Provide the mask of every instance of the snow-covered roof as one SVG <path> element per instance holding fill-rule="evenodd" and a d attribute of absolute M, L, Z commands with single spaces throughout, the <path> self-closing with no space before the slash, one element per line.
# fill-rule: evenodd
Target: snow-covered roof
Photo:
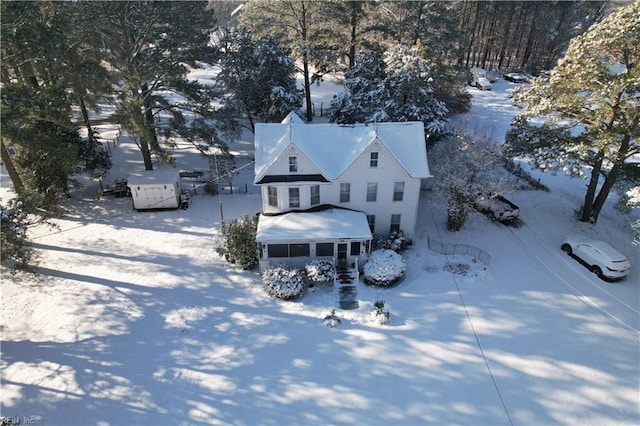
<path fill-rule="evenodd" d="M 326 177 L 332 180 L 337 179 L 370 144 L 377 140 L 384 145 L 411 177 L 421 178 L 430 177 L 424 135 L 424 126 L 422 122 L 407 122 L 360 124 L 346 126 L 328 123 L 306 124 L 296 115 L 289 114 L 282 123 L 257 123 L 255 130 L 255 182 L 259 181 L 271 166 L 291 143 L 307 156 Z"/>
<path fill-rule="evenodd" d="M 148 185 L 171 184 L 180 181 L 179 172 L 175 170 L 152 170 L 150 171 L 134 172 L 129 175 L 127 182 L 128 186 L 137 185 Z"/>
<path fill-rule="evenodd" d="M 335 208 L 316 212 L 293 212 L 272 216 L 261 215 L 258 222 L 256 240 L 260 242 L 277 241 L 296 241 L 350 239 L 371 239 L 372 235 L 366 217 L 364 213 L 351 210 Z"/>
<path fill-rule="evenodd" d="M 304 124 L 304 122 L 296 113 L 292 111 L 280 122 L 283 123 L 287 123 Z"/>

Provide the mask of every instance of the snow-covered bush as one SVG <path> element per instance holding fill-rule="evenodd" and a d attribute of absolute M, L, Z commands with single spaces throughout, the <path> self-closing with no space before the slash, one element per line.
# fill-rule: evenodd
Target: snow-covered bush
<path fill-rule="evenodd" d="M 486 138 L 478 138 L 466 134 L 460 133 L 451 136 L 449 139 L 440 141 L 430 148 L 429 153 L 430 168 L 435 176 L 437 173 L 438 179 L 434 180 L 434 189 L 446 198 L 447 206 L 447 229 L 454 232 L 460 230 L 466 221 L 476 199 L 479 193 L 489 192 L 500 193 L 510 189 L 511 184 L 504 174 L 499 172 L 504 165 L 505 157 L 501 146 L 492 142 Z"/>
<path fill-rule="evenodd" d="M 266 270 L 262 275 L 262 279 L 263 287 L 268 294 L 273 297 L 286 300 L 300 296 L 304 291 L 305 287 L 304 282 L 304 274 L 301 270 L 294 269 L 286 265 L 277 265 Z"/>
<path fill-rule="evenodd" d="M 397 283 L 404 275 L 406 271 L 406 261 L 401 255 L 390 249 L 380 249 L 372 252 L 367 263 L 364 265 L 363 274 L 365 283 L 378 286 L 390 286 Z"/>
<path fill-rule="evenodd" d="M 305 270 L 307 278 L 311 281 L 315 283 L 325 283 L 330 282 L 334 280 L 335 273 L 335 269 L 332 262 L 328 260 L 313 260 L 305 265 Z"/>
<path fill-rule="evenodd" d="M 640 219 L 636 219 L 630 223 L 631 229 L 632 229 L 633 239 L 632 243 L 635 245 L 640 245 Z"/>
<path fill-rule="evenodd" d="M 1 237 L 2 249 L 0 252 L 2 264 L 10 264 L 15 269 L 27 268 L 32 259 L 34 254 L 33 249 L 29 242 L 27 236 L 28 222 L 28 214 L 22 207 L 22 203 L 11 200 L 8 206 L 0 205 L 1 229 L 0 235 Z"/>
<path fill-rule="evenodd" d="M 373 236 L 372 247 L 373 250 L 384 249 L 389 249 L 399 253 L 405 250 L 410 244 L 410 240 L 405 237 L 403 231 L 402 230 L 398 231 L 394 231 L 390 236 L 386 237 L 377 233 Z"/>
<path fill-rule="evenodd" d="M 248 270 L 253 269 L 258 263 L 256 239 L 257 223 L 257 218 L 249 216 L 245 214 L 239 218 L 230 220 L 229 222 L 223 222 L 221 233 L 214 244 L 215 251 L 220 255 L 224 256 L 227 261 L 239 264 L 243 269 Z"/>

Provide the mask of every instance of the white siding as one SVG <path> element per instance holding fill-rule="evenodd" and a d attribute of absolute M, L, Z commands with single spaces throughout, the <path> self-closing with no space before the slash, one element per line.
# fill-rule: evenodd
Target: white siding
<path fill-rule="evenodd" d="M 290 183 L 286 184 L 280 183 L 276 184 L 268 184 L 262 185 L 261 191 L 262 199 L 262 212 L 267 213 L 279 213 L 294 210 L 306 210 L 317 205 L 311 205 L 311 187 L 317 185 L 320 187 L 320 204 L 335 204 L 329 200 L 332 193 L 333 184 L 329 183 L 310 183 L 298 184 Z M 289 195 L 288 188 L 292 187 L 300 189 L 300 208 L 289 209 Z M 272 186 L 277 188 L 278 207 L 270 206 L 268 202 L 268 186 Z"/>
<path fill-rule="evenodd" d="M 320 204 L 331 204 L 365 212 L 368 215 L 375 215 L 375 234 L 389 234 L 392 214 L 401 214 L 401 228 L 409 237 L 413 237 L 417 218 L 417 209 L 420 193 L 421 178 L 410 178 L 405 171 L 385 147 L 380 142 L 374 142 L 353 162 L 337 180 L 329 184 L 320 184 Z M 263 185 L 262 192 L 263 212 L 268 213 L 289 211 L 288 187 L 300 187 L 300 210 L 310 209 L 310 189 L 313 184 L 277 184 L 278 190 L 278 208 L 268 205 L 267 185 Z M 268 174 L 288 174 L 288 156 L 298 152 L 291 146 L 270 169 Z M 317 169 L 302 155 L 298 155 L 299 173 L 307 174 L 318 173 Z M 350 202 L 340 204 L 340 183 L 351 183 Z M 376 202 L 366 202 L 367 186 L 371 181 L 378 184 L 377 198 Z M 394 183 L 400 181 L 405 182 L 403 201 L 393 201 Z M 377 168 L 370 168 L 370 152 L 379 152 Z"/>
<path fill-rule="evenodd" d="M 392 214 L 402 214 L 401 228 L 409 237 L 413 237 L 416 221 L 417 209 L 420 193 L 420 178 L 410 178 L 405 171 L 384 146 L 378 142 L 374 142 L 360 155 L 342 175 L 335 184 L 334 196 L 336 205 L 363 211 L 368 215 L 375 215 L 375 227 L 374 232 L 380 234 L 388 234 L 389 232 Z M 349 203 L 339 203 L 339 182 L 351 182 L 351 198 Z M 405 183 L 403 201 L 393 201 L 394 184 L 397 180 Z M 366 202 L 367 185 L 374 182 L 378 185 L 377 202 Z M 379 152 L 378 167 L 370 168 L 370 152 Z"/>
<path fill-rule="evenodd" d="M 266 175 L 278 175 L 301 174 L 320 174 L 320 172 L 316 166 L 292 143 L 276 160 L 267 170 Z M 293 156 L 297 158 L 297 172 L 293 173 L 290 173 L 289 168 L 289 157 Z"/>

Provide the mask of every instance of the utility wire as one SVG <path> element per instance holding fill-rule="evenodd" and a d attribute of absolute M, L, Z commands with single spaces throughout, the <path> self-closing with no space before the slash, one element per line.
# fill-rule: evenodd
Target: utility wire
<path fill-rule="evenodd" d="M 463 307 L 469 324 L 484 362 L 500 401 L 502 405 L 510 425 L 514 424 L 505 403 L 493 374 L 487 358 L 481 345 L 479 337 L 475 329 L 461 290 L 457 281 L 454 273 L 450 272 L 452 278 L 457 290 L 461 303 Z M 441 244 L 444 244 L 437 226 L 434 214 L 432 209 L 430 209 L 437 234 Z M 445 257 L 449 263 L 449 255 L 445 253 Z"/>

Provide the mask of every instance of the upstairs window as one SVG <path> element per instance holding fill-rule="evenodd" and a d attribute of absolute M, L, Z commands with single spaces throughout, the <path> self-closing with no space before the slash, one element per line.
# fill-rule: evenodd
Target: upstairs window
<path fill-rule="evenodd" d="M 298 170 L 297 157 L 295 156 L 290 156 L 289 159 L 289 172 L 297 172 Z"/>
<path fill-rule="evenodd" d="M 404 186 L 404 182 L 395 182 L 394 184 L 393 201 L 401 201 L 403 200 Z"/>
<path fill-rule="evenodd" d="M 320 187 L 319 185 L 315 185 L 310 187 L 310 202 L 311 206 L 320 204 Z"/>
<path fill-rule="evenodd" d="M 268 186 L 268 205 L 271 206 L 276 207 L 278 206 L 277 197 L 277 187 L 272 186 Z"/>
<path fill-rule="evenodd" d="M 379 152 L 371 152 L 370 155 L 370 166 L 371 168 L 375 168 L 378 167 Z"/>
<path fill-rule="evenodd" d="M 340 186 L 340 201 L 341 203 L 345 203 L 350 201 L 350 183 L 341 183 Z"/>
<path fill-rule="evenodd" d="M 288 193 L 289 191 L 289 207 L 292 208 L 299 208 L 300 206 L 300 189 L 298 188 L 289 188 Z"/>
<path fill-rule="evenodd" d="M 373 202 L 377 201 L 377 183 L 367 183 L 367 192 L 366 201 L 369 202 Z"/>

